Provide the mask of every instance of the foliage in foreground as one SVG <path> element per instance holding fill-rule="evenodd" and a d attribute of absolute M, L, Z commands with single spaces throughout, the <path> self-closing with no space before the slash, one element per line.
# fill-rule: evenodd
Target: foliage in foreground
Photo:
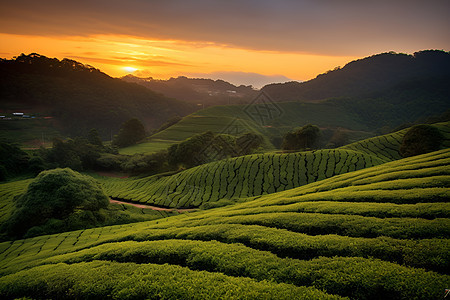
<path fill-rule="evenodd" d="M 426 299 L 438 296 L 440 291 L 446 284 L 450 277 L 433 272 L 427 272 L 421 269 L 415 269 L 375 259 L 334 257 L 332 258 L 322 257 L 309 260 L 301 260 L 286 258 L 281 258 L 269 252 L 257 250 L 250 248 L 238 243 L 228 244 L 215 241 L 204 241 L 172 240 L 165 240 L 140 242 L 130 241 L 119 243 L 110 243 L 68 254 L 55 257 L 45 260 L 43 264 L 67 263 L 72 264 L 97 260 L 145 264 L 152 263 L 186 266 L 193 270 L 202 270 L 212 272 L 218 272 L 231 276 L 247 277 L 258 280 L 272 280 L 276 282 L 292 284 L 298 286 L 313 286 L 333 294 L 360 299 L 367 299 L 375 296 L 385 299 L 405 299 L 411 297 Z"/>
<path fill-rule="evenodd" d="M 6 298 L 14 298 L 28 296 L 42 298 L 72 299 L 76 298 L 129 299 L 221 299 L 247 299 L 252 298 L 279 299 L 342 299 L 338 296 L 328 295 L 314 288 L 306 287 L 297 287 L 286 284 L 279 284 L 268 281 L 259 282 L 248 278 L 235 278 L 221 274 L 190 270 L 180 266 L 108 262 L 96 262 L 71 264 L 61 264 L 42 266 L 8 276 L 0 278 L 0 295 Z"/>

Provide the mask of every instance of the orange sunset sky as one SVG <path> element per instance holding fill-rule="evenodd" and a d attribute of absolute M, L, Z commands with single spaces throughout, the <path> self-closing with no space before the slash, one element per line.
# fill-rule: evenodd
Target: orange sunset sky
<path fill-rule="evenodd" d="M 179 76 L 221 78 L 236 83 L 260 85 L 270 82 L 281 82 L 289 80 L 308 80 L 319 74 L 356 59 L 382 52 L 390 51 L 411 53 L 426 49 L 442 49 L 448 51 L 450 44 L 450 1 L 363 1 L 349 0 L 333 1 L 329 0 L 311 1 L 163 1 L 139 0 L 119 1 L 113 0 L 45 1 L 0 1 L 0 58 L 11 58 L 20 54 L 35 52 L 49 57 L 70 58 L 95 67 L 114 77 L 122 76 L 130 73 L 143 77 L 166 78 Z"/>

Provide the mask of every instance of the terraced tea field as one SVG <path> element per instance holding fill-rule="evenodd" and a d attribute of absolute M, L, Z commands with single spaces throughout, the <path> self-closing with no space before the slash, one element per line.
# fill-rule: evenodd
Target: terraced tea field
<path fill-rule="evenodd" d="M 284 154 L 264 154 L 244 156 L 203 165 L 169 176 L 153 176 L 141 179 L 118 179 L 106 178 L 100 179 L 106 192 L 111 198 L 163 206 L 183 208 L 197 207 L 204 203 L 213 202 L 223 199 L 237 199 L 282 191 L 348 172 L 357 170 L 383 163 L 384 161 L 374 156 L 364 154 L 350 150 L 320 150 L 320 151 Z"/>
<path fill-rule="evenodd" d="M 259 107 L 263 115 L 266 115 L 265 106 L 261 104 L 254 106 L 239 105 L 215 106 L 202 110 L 185 117 L 178 123 L 152 136 L 147 142 L 134 146 L 120 149 L 120 153 L 127 154 L 150 152 L 158 151 L 171 144 L 180 142 L 196 134 L 202 133 L 206 131 L 211 131 L 215 133 L 225 133 L 238 136 L 244 133 L 251 132 L 262 135 L 265 139 L 263 145 L 265 149 L 271 150 L 275 147 L 270 143 L 270 138 L 282 135 L 293 128 L 311 123 L 323 127 L 338 127 L 351 129 L 356 132 L 350 132 L 351 137 L 361 139 L 372 135 L 364 124 L 360 121 L 355 120 L 355 116 L 339 107 L 334 106 L 330 103 L 309 103 L 287 102 L 285 103 L 276 103 L 276 110 L 282 112 L 282 116 L 275 115 L 264 119 L 253 118 L 245 112 L 255 107 Z"/>
<path fill-rule="evenodd" d="M 450 149 L 444 149 L 433 153 L 388 162 L 319 180 L 312 180 L 299 187 L 250 198 L 234 205 L 189 213 L 152 221 L 84 230 L 0 243 L 0 297 L 10 299 L 23 297 L 40 298 L 204 298 L 324 299 L 442 299 L 449 284 L 450 244 L 448 237 L 450 225 Z M 289 153 L 283 160 L 289 162 L 293 155 Z M 298 159 L 307 154 L 313 159 L 313 153 L 302 153 Z M 371 155 L 358 153 L 363 157 Z M 314 165 L 310 158 L 307 163 Z"/>
<path fill-rule="evenodd" d="M 0 200 L 1 198 L 0 207 L 0 225 L 7 220 L 14 208 L 14 203 L 13 198 L 23 193 L 26 189 L 31 180 L 22 180 L 3 184 L 0 184 Z"/>
<path fill-rule="evenodd" d="M 225 199 L 236 201 L 243 198 L 274 193 L 298 187 L 338 175 L 400 159 L 399 149 L 403 136 L 408 129 L 401 131 L 360 141 L 337 149 L 283 154 L 262 154 L 245 156 L 206 164 L 187 170 L 171 176 L 155 176 L 139 179 L 129 179 L 125 180 L 106 178 L 100 178 L 108 195 L 112 198 L 167 207 L 188 208 Z M 442 132 L 446 139 L 444 143 L 446 147 L 450 147 L 450 126 L 448 122 L 434 125 Z"/>

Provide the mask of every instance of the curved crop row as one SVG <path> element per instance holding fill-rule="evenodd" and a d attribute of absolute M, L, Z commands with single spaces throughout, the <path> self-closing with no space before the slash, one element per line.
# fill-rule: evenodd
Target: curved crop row
<path fill-rule="evenodd" d="M 183 224 L 190 227 L 215 224 L 232 224 L 259 225 L 268 227 L 281 228 L 296 232 L 305 233 L 309 235 L 317 235 L 336 234 L 344 236 L 359 237 L 376 237 L 385 236 L 400 239 L 415 239 L 438 238 L 445 238 L 450 235 L 450 219 L 444 218 L 440 218 L 432 220 L 407 218 L 380 218 L 334 214 L 310 213 L 299 213 L 293 212 L 275 213 L 269 212 L 260 214 L 225 216 L 217 216 L 203 217 L 196 220 L 193 218 L 186 220 Z"/>
<path fill-rule="evenodd" d="M 23 193 L 26 189 L 31 180 L 21 180 L 7 183 L 0 184 L 0 224 L 7 220 L 14 208 L 13 198 Z"/>
<path fill-rule="evenodd" d="M 340 257 L 328 258 L 323 257 L 306 261 L 291 259 L 281 258 L 269 252 L 252 249 L 240 244 L 226 244 L 215 241 L 164 240 L 160 241 L 141 242 L 129 241 L 118 243 L 109 243 L 77 252 L 50 258 L 41 263 L 45 264 L 68 263 L 70 264 L 98 260 L 145 264 L 149 263 L 178 265 L 187 267 L 193 270 L 203 270 L 211 272 L 218 272 L 231 276 L 247 277 L 258 280 L 270 280 L 280 283 L 292 284 L 298 286 L 313 286 L 329 293 L 360 299 L 371 298 L 375 292 L 377 297 L 393 299 L 405 299 L 411 297 L 418 299 L 429 299 L 439 296 L 441 290 L 445 288 L 450 277 L 418 269 L 409 268 L 378 260 L 359 258 L 344 258 Z"/>
<path fill-rule="evenodd" d="M 268 205 L 284 205 L 302 202 L 321 201 L 366 202 L 393 203 L 402 204 L 449 202 L 450 196 L 449 184 L 450 180 L 450 148 L 436 152 L 392 162 L 366 169 L 334 177 L 321 182 L 309 184 L 309 185 L 271 195 L 267 195 L 251 203 L 252 207 Z"/>
<path fill-rule="evenodd" d="M 403 137 L 408 131 L 410 129 L 408 128 L 392 133 L 367 139 L 360 141 L 342 147 L 339 149 L 345 149 L 357 151 L 369 155 L 375 156 L 387 162 L 389 161 L 401 159 L 402 157 L 399 152 L 399 149 L 402 143 Z M 442 123 L 438 123 L 430 125 L 436 128 L 440 131 L 444 139 L 442 143 L 443 147 L 450 147 L 450 122 L 446 122 Z"/>
<path fill-rule="evenodd" d="M 147 203 L 170 207 L 195 207 L 207 202 L 212 202 L 223 198 L 234 199 L 274 193 L 290 189 L 335 176 L 336 175 L 366 168 L 383 163 L 382 161 L 374 157 L 348 150 L 322 150 L 318 151 L 284 154 L 266 154 L 245 156 L 211 163 L 187 170 L 171 176 L 161 177 L 154 176 L 136 180 L 102 179 L 106 193 L 114 198 Z"/>
<path fill-rule="evenodd" d="M 340 297 L 326 294 L 314 288 L 302 287 L 265 281 L 260 282 L 247 278 L 235 278 L 221 274 L 202 271 L 194 271 L 178 266 L 163 265 L 108 262 L 95 262 L 72 264 L 73 265 L 61 264 L 40 266 L 11 275 L 0 278 L 0 294 L 2 298 L 15 299 L 23 297 L 63 299 L 89 299 L 93 298 L 102 299 L 206 299 L 210 298 L 221 299 L 248 299 L 252 298 L 271 299 L 292 299 L 296 298 L 309 299 L 340 299 Z"/>
<path fill-rule="evenodd" d="M 242 205 L 237 207 L 233 206 L 226 208 L 222 208 L 219 212 L 213 211 L 208 212 L 207 216 L 231 216 L 252 215 L 264 213 L 278 213 L 287 212 L 310 213 L 318 213 L 326 215 L 332 215 L 336 214 L 343 215 L 349 215 L 382 218 L 420 218 L 425 219 L 446 218 L 450 218 L 450 203 L 440 202 L 434 203 L 399 204 L 389 203 L 357 202 L 348 202 L 324 201 L 313 199 L 316 201 L 301 202 L 284 205 L 267 205 L 267 202 L 264 206 L 256 207 L 242 207 Z"/>

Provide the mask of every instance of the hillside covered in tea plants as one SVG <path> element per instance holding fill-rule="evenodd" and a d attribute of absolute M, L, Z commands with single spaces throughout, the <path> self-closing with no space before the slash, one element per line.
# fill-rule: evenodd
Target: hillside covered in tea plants
<path fill-rule="evenodd" d="M 336 299 L 346 297 L 357 299 L 372 299 L 381 297 L 387 299 L 437 299 L 442 297 L 450 279 L 448 272 L 449 262 L 450 195 L 449 150 L 445 149 L 426 154 L 400 159 L 310 183 L 284 191 L 243 199 L 241 203 L 218 208 L 193 212 L 151 221 L 82 230 L 0 243 L 0 296 L 9 299 L 24 297 L 37 298 L 208 298 Z"/>
<path fill-rule="evenodd" d="M 301 186 L 341 174 L 374 166 L 402 158 L 399 152 L 403 137 L 409 129 L 405 129 L 394 133 L 364 140 L 335 149 L 325 149 L 313 151 L 280 154 L 276 153 L 256 154 L 223 160 L 202 165 L 168 176 L 158 175 L 136 179 L 97 178 L 102 182 L 106 192 L 111 198 L 169 207 L 190 208 L 213 203 L 219 201 L 219 205 L 238 201 L 243 198 L 278 192 Z M 448 122 L 432 125 L 444 135 L 443 147 L 450 147 L 450 128 Z"/>

